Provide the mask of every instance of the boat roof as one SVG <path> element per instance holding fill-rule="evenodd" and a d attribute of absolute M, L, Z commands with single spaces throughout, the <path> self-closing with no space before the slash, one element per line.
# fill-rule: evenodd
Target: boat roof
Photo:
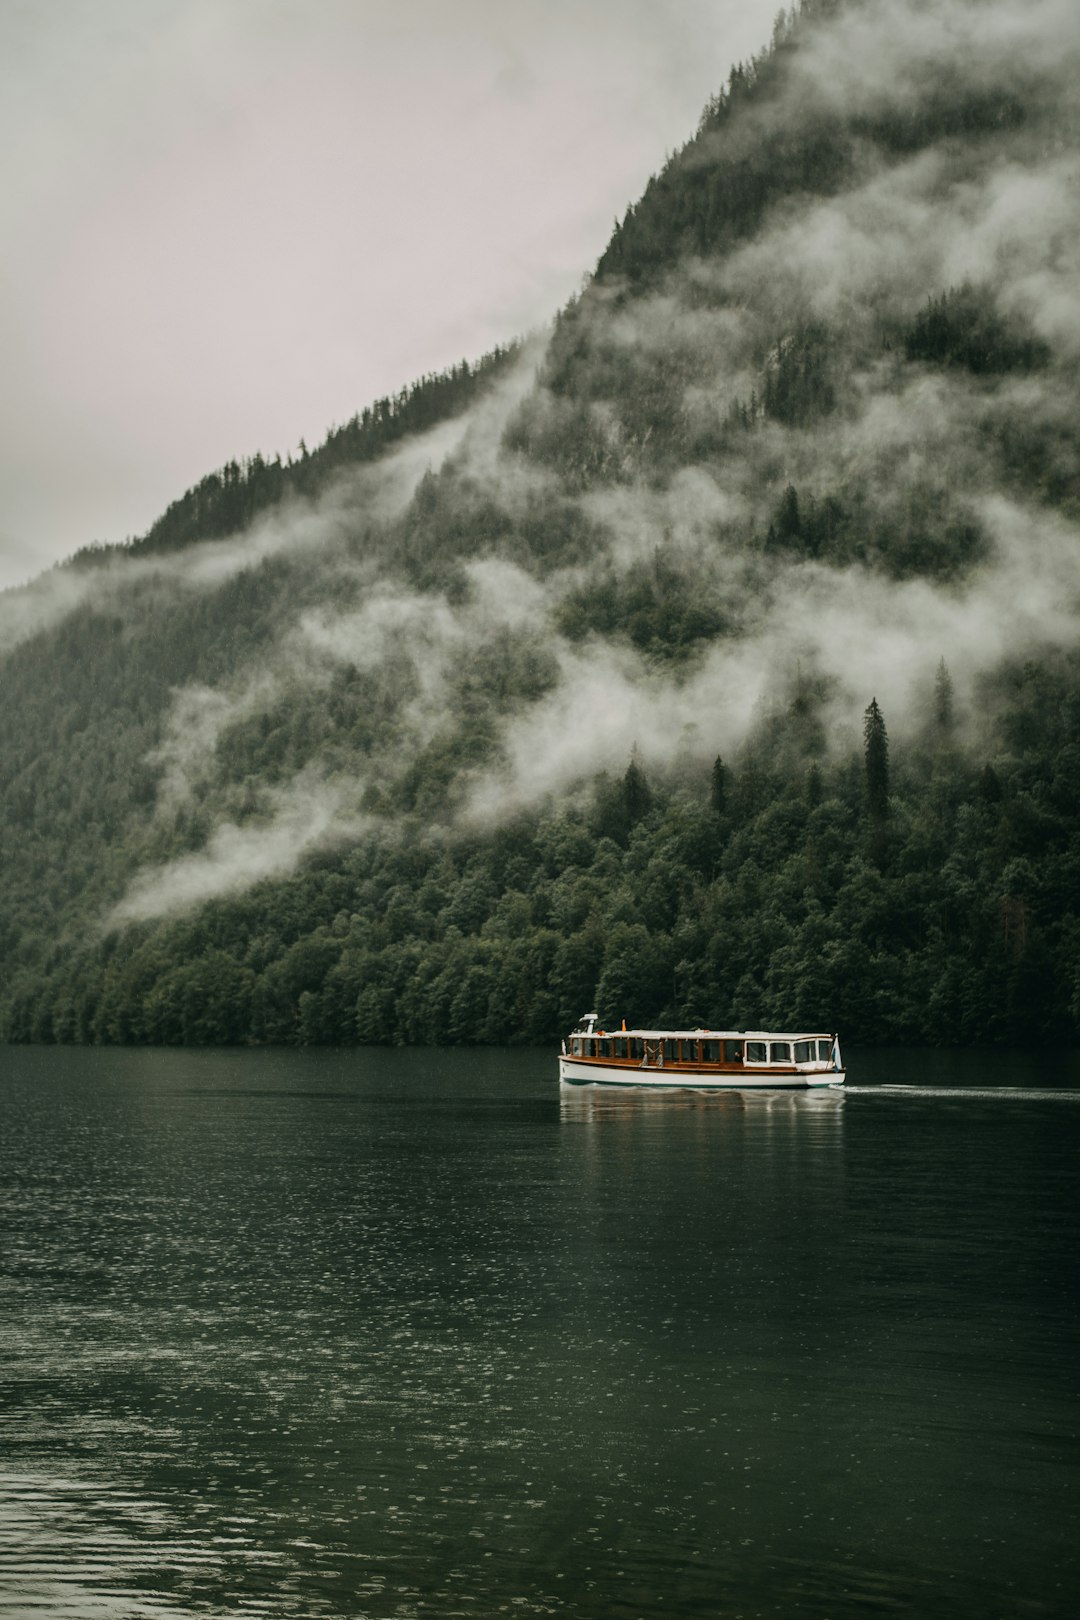
<path fill-rule="evenodd" d="M 773 1031 L 694 1028 L 687 1030 L 669 1029 L 611 1028 L 597 1026 L 590 1029 L 580 1027 L 573 1030 L 570 1035 L 594 1038 L 631 1037 L 648 1040 L 693 1039 L 710 1039 L 787 1041 L 819 1039 L 832 1041 L 835 1037 L 832 1031 Z"/>

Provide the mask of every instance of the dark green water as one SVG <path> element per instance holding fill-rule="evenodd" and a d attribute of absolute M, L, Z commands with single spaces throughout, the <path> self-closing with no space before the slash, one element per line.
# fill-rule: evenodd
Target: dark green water
<path fill-rule="evenodd" d="M 575 1616 L 1074 1616 L 1079 1610 L 1077 1500 L 1079 1070 L 1074 1062 L 850 1052 L 848 1095 L 559 1093 L 553 1053 L 216 1053 L 0 1049 L 0 1612 L 29 1617 L 570 1615 Z"/>

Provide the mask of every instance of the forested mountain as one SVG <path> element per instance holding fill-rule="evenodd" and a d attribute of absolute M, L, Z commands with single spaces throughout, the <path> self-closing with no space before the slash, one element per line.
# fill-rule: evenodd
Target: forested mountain
<path fill-rule="evenodd" d="M 1080 396 L 1079 19 L 1060 0 L 807 0 L 707 106 L 696 132 L 620 220 L 594 274 L 547 334 L 382 400 L 299 459 L 233 462 L 179 499 L 140 541 L 89 550 L 0 602 L 0 1029 L 9 1040 L 128 1042 L 548 1041 L 593 1004 L 604 1018 L 744 1027 L 836 1024 L 851 1038 L 950 1042 L 1075 1040 L 1080 1022 Z"/>

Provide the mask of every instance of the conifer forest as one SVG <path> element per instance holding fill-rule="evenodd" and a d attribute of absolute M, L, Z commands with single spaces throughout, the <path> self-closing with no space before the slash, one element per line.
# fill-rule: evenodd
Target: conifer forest
<path fill-rule="evenodd" d="M 618 220 L 594 271 L 550 326 L 370 404 L 313 450 L 234 460 L 181 495 L 141 538 L 91 547 L 0 600 L 0 1036 L 14 1043 L 552 1043 L 587 1009 L 638 1026 L 837 1029 L 851 1042 L 1075 1044 L 1080 1030 L 1080 145 L 1076 59 L 1043 36 L 998 29 L 995 2 L 891 6 L 868 0 L 804 0 L 704 108 L 696 128 Z"/>

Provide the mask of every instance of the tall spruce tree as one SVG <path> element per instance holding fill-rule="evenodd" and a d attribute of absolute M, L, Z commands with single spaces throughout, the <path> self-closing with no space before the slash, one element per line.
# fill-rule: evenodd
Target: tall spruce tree
<path fill-rule="evenodd" d="M 889 813 L 889 779 L 888 738 L 883 716 L 875 696 L 864 713 L 864 750 L 867 802 L 871 818 L 877 823 L 883 822 Z"/>
<path fill-rule="evenodd" d="M 622 787 L 623 805 L 628 829 L 632 827 L 648 813 L 652 806 L 653 796 L 635 753 L 624 776 Z"/>
<path fill-rule="evenodd" d="M 933 714 L 935 727 L 939 736 L 943 739 L 952 735 L 955 718 L 953 688 L 953 683 L 944 658 L 942 656 L 937 669 L 935 681 Z"/>
<path fill-rule="evenodd" d="M 713 813 L 718 816 L 722 815 L 726 812 L 728 795 L 727 768 L 719 754 L 714 761 L 711 775 L 710 802 Z"/>

